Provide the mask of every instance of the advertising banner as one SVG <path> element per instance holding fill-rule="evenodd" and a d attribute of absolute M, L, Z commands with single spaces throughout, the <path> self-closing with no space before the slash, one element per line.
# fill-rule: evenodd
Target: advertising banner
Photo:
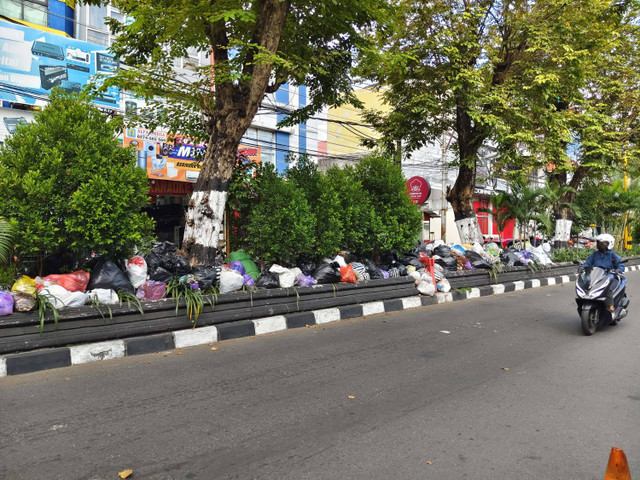
<path fill-rule="evenodd" d="M 419 176 L 415 176 L 406 181 L 406 185 L 407 191 L 411 199 L 412 203 L 417 204 L 423 204 L 429 197 L 431 192 L 431 188 L 429 182 L 424 178 Z"/>
<path fill-rule="evenodd" d="M 114 74 L 119 67 L 119 61 L 102 46 L 76 40 L 20 25 L 0 20 L 0 86 L 3 100 L 36 105 L 36 98 L 48 95 L 55 85 L 69 92 L 77 92 L 96 75 L 107 76 Z M 110 89 L 93 102 L 97 105 L 113 109 L 120 109 L 120 91 L 114 87 Z"/>
<path fill-rule="evenodd" d="M 125 128 L 123 142 L 125 147 L 133 146 L 137 151 L 137 165 L 146 170 L 149 179 L 159 179 L 195 183 L 199 177 L 205 148 L 203 144 L 193 145 L 189 139 L 160 130 L 151 131 L 144 128 Z M 237 152 L 245 156 L 257 163 L 260 163 L 260 148 L 240 145 Z"/>

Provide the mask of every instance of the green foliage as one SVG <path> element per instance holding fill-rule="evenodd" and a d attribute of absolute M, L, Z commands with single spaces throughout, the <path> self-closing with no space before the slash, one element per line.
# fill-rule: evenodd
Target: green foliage
<path fill-rule="evenodd" d="M 59 314 L 57 308 L 51 303 L 49 299 L 46 295 L 42 295 L 37 291 L 35 295 L 36 303 L 36 309 L 38 313 L 40 324 L 40 334 L 42 335 L 44 331 L 44 325 L 45 321 L 53 317 L 55 327 L 57 327 L 59 319 Z"/>
<path fill-rule="evenodd" d="M 403 251 L 414 247 L 421 228 L 421 213 L 410 201 L 400 167 L 390 159 L 379 156 L 366 157 L 356 168 L 340 169 L 334 166 L 324 175 L 305 155 L 291 160 L 296 162 L 287 172 L 285 177 L 278 176 L 272 165 L 266 165 L 253 177 L 245 177 L 230 186 L 229 204 L 241 211 L 239 217 L 231 215 L 234 232 L 233 248 L 244 248 L 257 257 L 269 262 L 293 263 L 299 254 L 332 257 L 341 249 L 367 256 L 374 256 L 385 250 Z"/>
<path fill-rule="evenodd" d="M 19 276 L 19 272 L 16 264 L 12 263 L 13 264 L 0 264 L 0 290 L 10 290 L 13 285 Z"/>
<path fill-rule="evenodd" d="M 176 304 L 176 316 L 178 313 L 181 301 L 185 302 L 187 312 L 187 316 L 193 324 L 193 328 L 195 328 L 199 317 L 204 307 L 205 297 L 201 291 L 192 289 L 188 283 L 183 282 L 176 278 L 168 281 L 166 295 L 174 300 Z M 214 303 L 211 301 L 212 307 Z"/>
<path fill-rule="evenodd" d="M 261 172 L 261 177 L 257 183 L 257 200 L 247 224 L 248 237 L 246 240 L 249 253 L 268 262 L 292 263 L 297 258 L 299 254 L 311 252 L 315 241 L 315 229 L 316 219 L 303 191 L 297 188 L 295 184 L 286 180 L 278 175 L 273 165 L 269 164 L 264 166 Z"/>
<path fill-rule="evenodd" d="M 594 252 L 594 250 L 585 248 L 569 248 L 567 249 L 557 249 L 552 252 L 552 261 L 555 263 L 570 262 L 575 260 L 584 261 Z"/>
<path fill-rule="evenodd" d="M 139 210 L 148 203 L 148 185 L 145 172 L 136 167 L 135 155 L 131 150 L 120 148 L 117 137 L 122 131 L 122 119 L 110 119 L 102 114 L 84 98 L 53 90 L 50 102 L 32 123 L 20 126 L 0 150 L 0 214 L 9 219 L 14 229 L 14 238 L 18 255 L 36 254 L 40 256 L 57 251 L 64 247 L 73 252 L 78 259 L 89 253 L 105 254 L 114 259 L 122 259 L 132 254 L 135 246 L 150 242 L 153 221 Z"/>
<path fill-rule="evenodd" d="M 13 229 L 10 223 L 4 219 L 5 218 L 0 217 L 0 263 L 7 261 L 11 252 L 13 248 Z"/>
<path fill-rule="evenodd" d="M 406 189 L 406 181 L 403 177 L 401 167 L 391 159 L 382 155 L 371 155 L 360 161 L 355 168 L 355 179 L 359 181 L 369 196 L 380 225 L 370 251 L 375 255 L 386 250 L 404 251 L 414 247 L 422 226 L 422 215 L 416 205 L 412 204 Z"/>

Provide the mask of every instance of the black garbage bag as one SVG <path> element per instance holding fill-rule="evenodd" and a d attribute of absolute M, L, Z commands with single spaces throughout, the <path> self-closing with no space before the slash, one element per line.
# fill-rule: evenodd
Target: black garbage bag
<path fill-rule="evenodd" d="M 377 267 L 373 261 L 366 259 L 365 258 L 362 262 L 365 266 L 366 269 L 369 274 L 371 279 L 380 279 L 384 278 L 384 277 L 380 269 L 380 268 Z"/>
<path fill-rule="evenodd" d="M 168 255 L 172 255 L 176 253 L 177 247 L 174 243 L 167 241 L 159 242 L 155 243 L 151 251 L 161 257 Z"/>
<path fill-rule="evenodd" d="M 391 251 L 388 251 L 381 255 L 380 262 L 381 268 L 385 270 L 389 270 L 390 268 L 397 267 L 398 263 L 398 258 L 397 254 Z"/>
<path fill-rule="evenodd" d="M 341 276 L 339 264 L 336 261 L 331 263 L 326 263 L 322 264 L 315 269 L 312 275 L 316 280 L 319 284 L 324 284 L 339 283 L 342 277 Z"/>
<path fill-rule="evenodd" d="M 301 270 L 303 275 L 312 275 L 316 267 L 316 263 L 310 258 L 304 255 L 300 255 L 297 261 L 296 266 Z"/>
<path fill-rule="evenodd" d="M 90 275 L 90 279 L 87 287 L 87 291 L 98 289 L 111 289 L 117 292 L 118 291 L 133 293 L 135 292 L 134 288 L 129 279 L 127 274 L 112 261 L 103 257 L 97 261 L 91 270 Z"/>
<path fill-rule="evenodd" d="M 443 258 L 448 257 L 452 255 L 451 249 L 448 246 L 444 245 L 439 245 L 433 249 L 433 254 L 439 256 Z"/>
<path fill-rule="evenodd" d="M 170 272 L 162 267 L 158 266 L 152 270 L 148 270 L 149 279 L 157 282 L 161 282 L 168 283 L 175 275 Z"/>
<path fill-rule="evenodd" d="M 515 253 L 513 250 L 508 250 L 503 251 L 500 256 L 501 261 L 506 264 L 510 266 L 523 266 L 525 265 Z"/>
<path fill-rule="evenodd" d="M 466 257 L 469 261 L 472 267 L 475 268 L 486 269 L 490 270 L 492 268 L 490 264 L 479 254 L 472 250 L 466 250 Z"/>
<path fill-rule="evenodd" d="M 205 265 L 196 265 L 191 268 L 191 273 L 195 278 L 201 290 L 208 290 L 211 286 L 215 284 L 219 276 L 220 268 L 221 267 L 217 267 Z"/>
<path fill-rule="evenodd" d="M 183 256 L 175 254 L 168 254 L 161 258 L 161 264 L 160 266 L 179 277 L 189 274 L 191 271 L 191 267 L 187 258 Z"/>
<path fill-rule="evenodd" d="M 400 263 L 406 266 L 413 266 L 418 270 L 425 267 L 419 259 L 419 254 L 416 250 L 416 252 L 407 253 L 401 258 L 399 260 Z"/>
<path fill-rule="evenodd" d="M 400 276 L 406 276 L 408 275 L 408 271 L 406 267 L 400 263 L 399 262 L 396 266 L 397 270 L 398 269 Z"/>
<path fill-rule="evenodd" d="M 449 257 L 444 257 L 436 259 L 435 263 L 442 266 L 445 270 L 453 271 L 457 271 L 457 262 L 456 258 L 452 256 L 447 256 Z"/>
<path fill-rule="evenodd" d="M 147 267 L 149 272 L 154 270 L 159 267 L 160 267 L 161 263 L 161 259 L 159 255 L 152 251 L 145 255 L 144 256 L 145 262 L 147 263 Z"/>
<path fill-rule="evenodd" d="M 272 273 L 268 271 L 263 271 L 258 279 L 255 283 L 256 287 L 271 289 L 280 287 L 279 278 L 278 274 Z"/>

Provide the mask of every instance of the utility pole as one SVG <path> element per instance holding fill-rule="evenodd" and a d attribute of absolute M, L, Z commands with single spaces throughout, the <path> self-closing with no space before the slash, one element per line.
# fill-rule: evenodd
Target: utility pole
<path fill-rule="evenodd" d="M 624 229 L 623 236 L 623 247 L 626 251 L 631 249 L 631 241 L 632 239 L 629 234 L 628 228 L 629 214 L 628 209 L 625 213 Z M 628 190 L 628 163 L 627 144 L 625 141 L 624 156 L 624 191 L 627 192 Z"/>
<path fill-rule="evenodd" d="M 442 150 L 441 154 L 442 170 L 441 197 L 441 237 L 442 241 L 446 243 L 446 195 L 445 191 L 446 187 L 447 168 L 446 159 L 447 144 L 446 141 L 446 132 L 443 132 L 442 141 Z"/>

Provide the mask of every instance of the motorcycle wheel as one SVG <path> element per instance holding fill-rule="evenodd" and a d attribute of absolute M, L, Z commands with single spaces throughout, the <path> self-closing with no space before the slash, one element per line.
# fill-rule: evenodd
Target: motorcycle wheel
<path fill-rule="evenodd" d="M 599 312 L 598 308 L 589 308 L 591 309 L 581 311 L 581 323 L 582 329 L 584 334 L 588 336 L 592 335 L 596 332 L 599 320 Z"/>

